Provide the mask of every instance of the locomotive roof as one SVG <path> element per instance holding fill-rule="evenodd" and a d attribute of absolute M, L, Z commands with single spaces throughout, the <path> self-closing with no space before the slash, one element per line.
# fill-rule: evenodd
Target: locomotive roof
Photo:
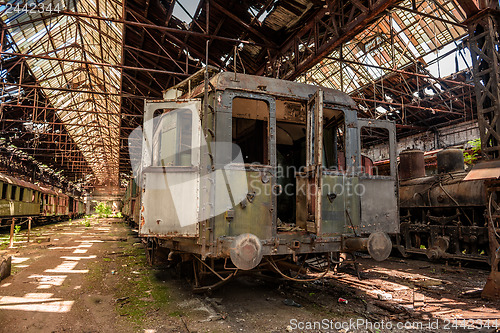
<path fill-rule="evenodd" d="M 276 79 L 267 77 L 236 73 L 236 81 L 235 78 L 235 73 L 229 72 L 223 72 L 215 75 L 210 79 L 210 83 L 218 90 L 232 89 L 250 92 L 261 93 L 293 99 L 308 100 L 320 87 L 324 92 L 324 101 L 335 104 L 357 109 L 356 102 L 347 94 L 335 89 L 312 85 L 291 81 Z M 184 94 L 181 98 L 191 98 L 200 97 L 204 91 L 204 83 L 199 78 L 200 71 L 170 89 L 178 89 Z M 199 84 L 188 93 L 189 81 L 195 84 Z"/>

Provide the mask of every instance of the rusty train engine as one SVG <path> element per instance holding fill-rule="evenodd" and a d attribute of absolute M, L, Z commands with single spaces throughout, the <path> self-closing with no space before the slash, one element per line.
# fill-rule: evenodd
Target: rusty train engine
<path fill-rule="evenodd" d="M 464 167 L 463 151 L 459 149 L 445 149 L 437 153 L 437 173 L 432 175 L 425 175 L 424 152 L 419 150 L 405 150 L 400 155 L 400 185 L 399 189 L 401 222 L 400 229 L 399 249 L 404 254 L 418 253 L 427 255 L 428 259 L 455 259 L 488 262 L 489 258 L 488 223 L 488 201 L 484 180 L 466 180 L 467 172 Z"/>

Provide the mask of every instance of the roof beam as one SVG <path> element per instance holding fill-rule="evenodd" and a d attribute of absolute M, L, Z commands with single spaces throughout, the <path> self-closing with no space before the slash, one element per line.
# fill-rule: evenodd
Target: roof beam
<path fill-rule="evenodd" d="M 467 17 L 470 17 L 477 13 L 480 9 L 479 1 L 477 0 L 456 0 L 467 15 Z"/>
<path fill-rule="evenodd" d="M 186 77 L 190 75 L 189 74 L 170 71 L 144 68 L 128 66 L 115 64 L 94 62 L 90 61 L 81 60 L 73 59 L 66 59 L 55 57 L 51 57 L 42 55 L 24 54 L 25 53 L 8 52 L 2 51 L 0 54 L 2 55 L 24 57 L 29 58 L 49 60 L 64 62 L 77 63 L 82 64 L 99 66 L 106 67 L 112 67 L 118 69 L 123 69 L 139 71 L 153 72 L 163 74 L 182 76 Z"/>
<path fill-rule="evenodd" d="M 377 0 L 373 2 L 369 1 L 365 6 L 358 6 L 365 9 L 354 8 L 354 4 L 350 16 L 345 15 L 343 8 L 349 4 L 349 0 L 342 1 L 329 1 L 327 6 L 319 10 L 300 31 L 292 36 L 277 50 L 269 50 L 271 54 L 271 62 L 273 73 L 266 72 L 268 64 L 264 64 L 256 73 L 258 75 L 266 75 L 277 77 L 284 79 L 293 80 L 302 73 L 315 65 L 318 61 L 326 56 L 343 43 L 350 40 L 359 33 L 371 22 L 379 15 L 391 6 L 395 4 L 399 0 Z M 301 38 L 309 41 L 308 36 L 314 36 L 314 43 L 302 43 Z M 287 62 L 287 66 L 283 66 L 283 62 Z M 320 31 L 324 32 L 320 37 Z M 340 14 L 338 9 L 342 9 Z M 329 38 L 325 38 L 328 34 Z"/>
<path fill-rule="evenodd" d="M 129 21 L 123 19 L 109 18 L 104 17 L 100 16 L 81 13 L 66 10 L 60 12 L 59 15 L 64 15 L 105 21 L 110 22 L 125 24 L 127 26 L 134 26 L 141 27 L 163 31 L 173 33 L 175 34 L 190 35 L 208 39 L 216 39 L 229 42 L 240 43 L 259 46 L 266 47 L 270 47 L 270 45 L 232 38 L 208 34 L 192 31 L 151 24 Z M 9 25 L 5 25 L 4 28 L 10 29 L 21 26 L 25 24 L 23 21 L 18 23 Z M 50 17 L 59 16 L 57 15 L 51 15 Z M 126 10 L 129 11 L 129 8 Z"/>
<path fill-rule="evenodd" d="M 276 44 L 272 42 L 268 39 L 260 32 L 256 29 L 239 18 L 228 10 L 220 5 L 215 1 L 211 1 L 211 5 L 224 14 L 241 25 L 246 29 L 266 43 L 268 47 L 269 46 L 276 48 L 277 46 Z"/>

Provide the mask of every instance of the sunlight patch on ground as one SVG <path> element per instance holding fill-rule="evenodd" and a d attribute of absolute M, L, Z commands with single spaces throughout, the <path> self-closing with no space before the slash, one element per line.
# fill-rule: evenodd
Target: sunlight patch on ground
<path fill-rule="evenodd" d="M 76 249 L 80 246 L 71 246 L 69 247 L 50 247 L 47 249 L 52 250 L 65 250 Z"/>
<path fill-rule="evenodd" d="M 64 275 L 32 275 L 27 278 L 33 279 L 36 280 L 31 283 L 37 283 L 40 285 L 36 288 L 38 289 L 48 289 L 52 286 L 61 286 L 66 278 L 68 276 Z"/>
<path fill-rule="evenodd" d="M 64 256 L 60 257 L 63 259 L 70 260 L 75 260 L 77 261 L 85 259 L 92 259 L 96 258 L 96 255 L 90 255 L 86 257 L 70 256 Z"/>
<path fill-rule="evenodd" d="M 86 243 L 99 243 L 103 242 L 102 240 L 98 240 L 94 239 L 95 240 L 75 240 L 75 242 Z"/>
<path fill-rule="evenodd" d="M 51 298 L 53 294 L 51 293 L 29 293 L 22 297 L 0 296 L 0 309 L 7 310 L 35 311 L 38 312 L 51 312 L 60 313 L 69 312 L 74 302 L 75 301 L 64 301 L 59 298 Z"/>
<path fill-rule="evenodd" d="M 63 261 L 63 263 L 62 263 L 55 268 L 53 269 L 47 269 L 43 272 L 50 273 L 88 273 L 88 270 L 74 270 L 74 269 L 78 263 L 78 261 Z"/>
<path fill-rule="evenodd" d="M 11 259 L 12 264 L 19 264 L 24 262 L 30 259 L 31 258 L 17 257 L 12 256 Z"/>

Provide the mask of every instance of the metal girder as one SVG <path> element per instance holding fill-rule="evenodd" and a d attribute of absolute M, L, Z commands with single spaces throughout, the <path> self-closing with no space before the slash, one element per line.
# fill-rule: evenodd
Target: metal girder
<path fill-rule="evenodd" d="M 325 6 L 299 31 L 288 39 L 278 50 L 269 49 L 270 58 L 267 64 L 261 67 L 255 74 L 264 75 L 284 79 L 292 80 L 305 71 L 313 66 L 343 43 L 351 39 L 360 32 L 379 15 L 392 5 L 398 2 L 398 0 L 373 0 L 359 1 L 344 0 L 340 1 L 327 1 Z"/>
<path fill-rule="evenodd" d="M 500 54 L 497 49 L 500 47 L 499 38 L 499 28 L 500 16 L 498 11 L 488 11 L 471 20 L 468 25 L 469 35 L 469 44 L 473 65 L 473 74 L 477 103 L 477 110 L 481 141 L 481 150 L 484 157 L 488 159 L 493 159 L 500 158 Z"/>
<path fill-rule="evenodd" d="M 480 7 L 478 1 L 479 0 L 457 0 L 461 7 L 467 15 L 469 17 L 470 17 L 478 12 Z"/>

